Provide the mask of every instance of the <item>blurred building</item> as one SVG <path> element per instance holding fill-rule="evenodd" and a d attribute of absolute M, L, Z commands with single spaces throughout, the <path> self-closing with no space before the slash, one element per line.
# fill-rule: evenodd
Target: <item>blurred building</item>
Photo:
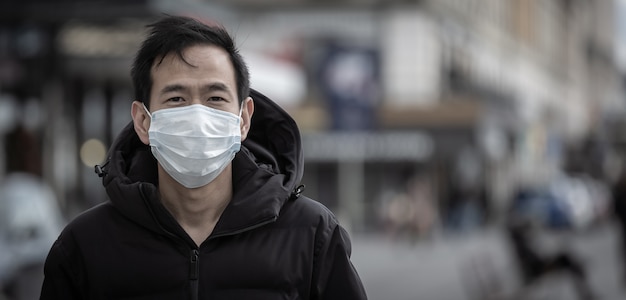
<path fill-rule="evenodd" d="M 414 178 L 427 178 L 429 193 L 421 192 L 435 217 L 432 226 L 441 226 L 463 201 L 473 201 L 480 212 L 476 224 L 498 219 L 517 184 L 535 184 L 548 179 L 564 169 L 568 151 L 593 136 L 610 140 L 615 134 L 614 124 L 625 115 L 623 77 L 625 68 L 619 68 L 614 49 L 618 38 L 616 0 L 394 0 L 291 1 L 279 0 L 191 0 L 75 1 L 11 0 L 0 3 L 0 135 L 5 137 L 3 144 L 14 144 L 7 133 L 21 122 L 41 139 L 41 174 L 53 187 L 68 214 L 105 200 L 98 176 L 93 175 L 93 165 L 101 162 L 112 139 L 130 119 L 129 108 L 133 97 L 128 70 L 146 24 L 163 13 L 183 14 L 224 24 L 236 38 L 251 67 L 252 86 L 274 98 L 295 117 L 304 134 L 307 193 L 333 208 L 355 230 L 376 229 L 385 217 L 381 215 L 394 195 L 406 192 Z M 9 171 L 7 165 L 14 158 L 1 150 L 0 178 Z"/>

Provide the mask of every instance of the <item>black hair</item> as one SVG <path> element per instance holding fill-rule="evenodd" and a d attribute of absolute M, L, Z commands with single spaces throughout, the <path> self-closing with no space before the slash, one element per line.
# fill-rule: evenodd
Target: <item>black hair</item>
<path fill-rule="evenodd" d="M 208 25 L 189 17 L 168 15 L 160 20 L 147 26 L 150 30 L 148 36 L 143 42 L 135 57 L 131 71 L 131 76 L 136 100 L 149 104 L 152 85 L 151 69 L 156 59 L 163 59 L 166 55 L 173 53 L 186 62 L 182 54 L 185 49 L 197 45 L 210 45 L 219 47 L 225 50 L 229 56 L 234 69 L 238 95 L 240 104 L 249 94 L 250 87 L 248 67 L 236 47 L 233 39 L 221 25 Z"/>

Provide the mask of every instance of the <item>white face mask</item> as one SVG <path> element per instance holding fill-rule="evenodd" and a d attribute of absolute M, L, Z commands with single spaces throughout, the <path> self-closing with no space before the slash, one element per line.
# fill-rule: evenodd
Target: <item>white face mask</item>
<path fill-rule="evenodd" d="M 231 113 L 215 109 L 199 104 L 163 109 L 150 113 L 144 104 L 144 108 L 150 117 L 149 139 L 152 153 L 169 175 L 182 185 L 188 188 L 195 188 L 203 186 L 214 180 L 229 164 L 240 149 L 241 143 L 240 121 L 241 109 L 239 116 Z"/>

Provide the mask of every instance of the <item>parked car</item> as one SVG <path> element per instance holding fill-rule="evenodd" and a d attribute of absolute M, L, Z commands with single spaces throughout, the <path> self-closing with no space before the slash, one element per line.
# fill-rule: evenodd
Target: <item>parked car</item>
<path fill-rule="evenodd" d="M 41 268 L 49 250 L 64 225 L 64 219 L 55 196 L 50 187 L 48 186 L 36 176 L 24 173 L 14 173 L 8 175 L 0 185 L 0 285 L 3 291 L 9 291 L 17 295 L 12 298 L 25 299 L 18 295 L 24 293 L 23 284 L 19 281 L 21 273 L 28 269 Z M 29 282 L 28 285 L 37 285 L 37 282 Z M 30 286 L 30 290 L 39 290 Z"/>

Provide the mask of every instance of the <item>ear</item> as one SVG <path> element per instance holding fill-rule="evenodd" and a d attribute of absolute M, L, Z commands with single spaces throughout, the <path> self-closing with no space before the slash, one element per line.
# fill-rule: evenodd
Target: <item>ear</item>
<path fill-rule="evenodd" d="M 248 97 L 243 101 L 242 106 L 242 113 L 241 115 L 242 121 L 240 125 L 241 133 L 241 141 L 243 142 L 247 137 L 247 135 L 250 129 L 251 122 L 252 116 L 254 112 L 254 103 L 252 98 Z"/>
<path fill-rule="evenodd" d="M 144 144 L 149 145 L 149 140 L 148 131 L 150 124 L 150 118 L 147 113 L 142 102 L 137 101 L 133 101 L 131 108 L 131 115 L 133 120 L 135 132 L 136 132 L 139 138 Z"/>

